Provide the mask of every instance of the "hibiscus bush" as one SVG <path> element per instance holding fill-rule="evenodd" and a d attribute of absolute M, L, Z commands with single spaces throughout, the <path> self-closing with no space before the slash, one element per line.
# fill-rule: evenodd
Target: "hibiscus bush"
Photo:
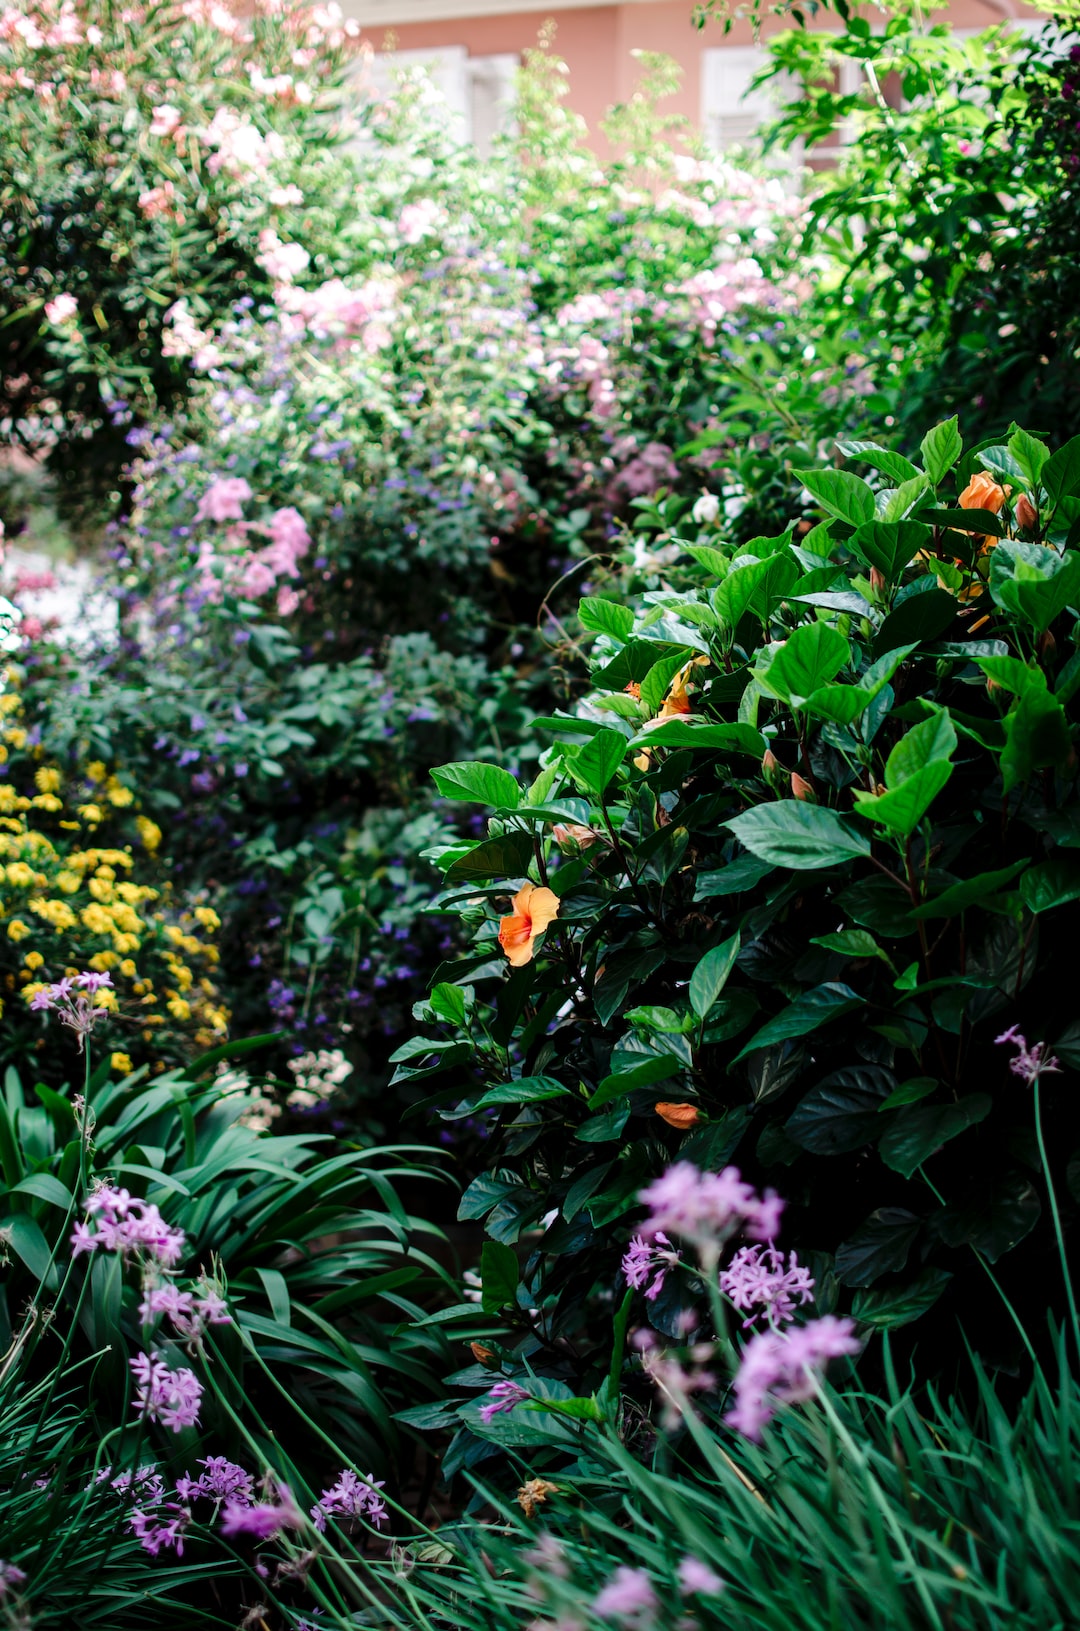
<path fill-rule="evenodd" d="M 642 1183 L 673 1157 L 716 1171 L 735 1156 L 751 1180 L 779 1185 L 790 1202 L 784 1233 L 816 1274 L 818 1307 L 884 1330 L 941 1313 L 939 1364 L 951 1363 L 958 1311 L 969 1336 L 1009 1363 L 1040 1320 L 1056 1230 L 1071 1222 L 1080 1140 L 1073 1094 L 1052 1073 L 1032 1106 L 1031 1082 L 1079 1061 L 1066 990 L 1076 870 L 1080 439 L 1054 450 L 1023 430 L 965 450 L 955 419 L 925 435 L 918 463 L 870 440 L 841 443 L 846 466 L 799 469 L 789 530 L 743 543 L 693 527 L 689 504 L 665 507 L 654 586 L 628 599 L 586 596 L 578 615 L 593 637 L 590 692 L 578 706 L 535 722 L 549 742 L 529 784 L 496 762 L 448 764 L 433 773 L 442 797 L 489 809 L 487 832 L 431 849 L 444 881 L 434 909 L 472 934 L 471 955 L 443 965 L 422 1016 L 428 1028 L 398 1051 L 398 1081 L 422 1085 L 443 1118 L 492 1117 L 486 1169 L 464 1193 L 460 1217 L 487 1220 L 485 1310 L 529 1354 L 540 1344 L 572 1375 L 594 1363 Z M 673 1334 L 682 1302 L 647 1275 L 651 1325 Z M 1039 1151 L 1046 1148 L 1063 1211 L 1049 1210 Z"/>

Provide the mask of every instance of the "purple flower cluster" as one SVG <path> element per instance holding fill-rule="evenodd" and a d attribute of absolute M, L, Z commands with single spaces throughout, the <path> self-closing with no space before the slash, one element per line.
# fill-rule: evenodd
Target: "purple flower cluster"
<path fill-rule="evenodd" d="M 203 1391 L 202 1385 L 190 1368 L 182 1367 L 173 1372 L 157 1354 L 149 1355 L 142 1353 L 129 1362 L 136 1382 L 136 1405 L 144 1419 L 158 1422 L 175 1432 L 196 1424 Z"/>
<path fill-rule="evenodd" d="M 1010 1070 L 1032 1087 L 1043 1074 L 1061 1073 L 1061 1067 L 1057 1058 L 1049 1054 L 1048 1045 L 1044 1040 L 1029 1047 L 1025 1038 L 1014 1025 L 994 1039 L 997 1045 L 1010 1045 L 1016 1049 L 1016 1055 L 1010 1062 Z"/>
<path fill-rule="evenodd" d="M 96 1021 L 107 1014 L 108 1009 L 94 1005 L 92 997 L 100 988 L 112 988 L 111 974 L 85 971 L 79 974 L 45 986 L 32 997 L 30 1004 L 31 1011 L 56 1011 L 62 1024 L 74 1032 L 78 1040 L 79 1052 L 83 1050 L 86 1037 L 93 1032 Z"/>
<path fill-rule="evenodd" d="M 758 1245 L 739 1248 L 719 1277 L 720 1289 L 740 1311 L 749 1313 L 743 1324 L 745 1329 L 764 1314 L 770 1326 L 774 1327 L 792 1320 L 798 1307 L 806 1305 L 813 1301 L 814 1280 L 807 1269 L 799 1265 L 794 1251 L 787 1258 L 773 1246 Z"/>
<path fill-rule="evenodd" d="M 277 1501 L 252 1504 L 246 1497 L 233 1498 L 226 1501 L 221 1523 L 221 1533 L 228 1538 L 246 1537 L 261 1541 L 271 1539 L 283 1529 L 298 1529 L 304 1524 L 304 1519 L 288 1486 L 282 1482 L 276 1484 Z"/>
<path fill-rule="evenodd" d="M 625 1625 L 636 1625 L 643 1619 L 653 1619 L 660 1605 L 647 1570 L 625 1566 L 617 1567 L 611 1578 L 594 1599 L 591 1610 L 600 1618 L 618 1620 Z"/>
<path fill-rule="evenodd" d="M 73 1256 L 98 1250 L 120 1253 L 126 1261 L 137 1259 L 148 1260 L 163 1269 L 170 1269 L 178 1263 L 184 1252 L 186 1241 L 184 1232 L 166 1225 L 156 1205 L 132 1197 L 127 1190 L 102 1183 L 87 1199 L 86 1212 L 92 1223 L 77 1222 L 71 1240 Z"/>
<path fill-rule="evenodd" d="M 196 1479 L 187 1474 L 176 1480 L 176 1493 L 182 1500 L 190 1502 L 198 1498 L 205 1498 L 217 1501 L 251 1502 L 254 1494 L 254 1479 L 245 1469 L 223 1457 L 219 1456 L 202 1459 L 198 1464 L 206 1470 Z"/>
<path fill-rule="evenodd" d="M 495 1384 L 487 1396 L 489 1402 L 481 1407 L 479 1414 L 480 1422 L 486 1425 L 498 1414 L 512 1412 L 517 1406 L 531 1397 L 528 1391 L 513 1381 L 504 1380 Z"/>
<path fill-rule="evenodd" d="M 817 1384 L 815 1374 L 829 1359 L 859 1352 L 852 1320 L 826 1316 L 782 1333 L 772 1329 L 755 1335 L 746 1346 L 734 1384 L 736 1403 L 724 1418 L 729 1425 L 756 1441 L 779 1403 L 802 1402 L 814 1395 Z"/>
<path fill-rule="evenodd" d="M 737 1169 L 731 1166 L 718 1173 L 705 1173 L 686 1161 L 673 1164 L 663 1175 L 641 1191 L 640 1199 L 652 1210 L 641 1234 L 647 1239 L 657 1239 L 661 1233 L 679 1234 L 713 1248 L 737 1232 L 745 1232 L 751 1239 L 768 1242 L 778 1234 L 784 1201 L 771 1190 L 760 1196 L 741 1177 Z"/>
<path fill-rule="evenodd" d="M 190 1510 L 186 1507 L 173 1502 L 166 1502 L 149 1511 L 139 1508 L 133 1510 L 128 1517 L 129 1526 L 145 1551 L 153 1557 L 167 1547 L 175 1547 L 178 1557 L 183 1555 L 184 1535 L 192 1520 Z"/>
<path fill-rule="evenodd" d="M 27 1576 L 21 1569 L 14 1564 L 0 1559 L 0 1604 L 5 1601 L 9 1591 L 16 1591 L 25 1583 Z"/>
<path fill-rule="evenodd" d="M 145 1326 L 161 1315 L 168 1317 L 177 1331 L 192 1342 L 201 1337 L 207 1325 L 219 1325 L 231 1323 L 231 1317 L 223 1300 L 213 1288 L 205 1287 L 201 1295 L 191 1291 L 181 1291 L 172 1281 L 146 1289 L 139 1309 L 140 1319 Z"/>
<path fill-rule="evenodd" d="M 646 1300 L 655 1301 L 662 1289 L 669 1270 L 682 1261 L 679 1254 L 672 1249 L 668 1236 L 661 1230 L 656 1230 L 651 1243 L 639 1235 L 632 1238 L 621 1264 L 621 1271 L 628 1285 L 634 1290 L 644 1290 Z"/>
<path fill-rule="evenodd" d="M 364 1521 L 378 1528 L 390 1520 L 383 1500 L 378 1491 L 383 1488 L 382 1482 L 376 1482 L 370 1477 L 364 1478 L 345 1468 L 332 1488 L 324 1491 L 311 1511 L 311 1516 L 318 1530 L 324 1530 L 329 1517 Z"/>

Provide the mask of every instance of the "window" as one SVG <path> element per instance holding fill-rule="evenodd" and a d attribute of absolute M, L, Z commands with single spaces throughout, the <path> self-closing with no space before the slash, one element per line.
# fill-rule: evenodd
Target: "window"
<path fill-rule="evenodd" d="M 393 94 L 395 75 L 402 70 L 424 70 L 445 103 L 462 139 L 473 143 L 483 156 L 487 156 L 496 135 L 510 128 L 513 119 L 514 79 L 519 60 L 516 55 L 504 54 L 470 57 L 464 45 L 375 54 L 371 61 L 370 80 L 378 96 Z"/>
<path fill-rule="evenodd" d="M 761 46 L 712 48 L 703 52 L 702 121 L 703 133 L 711 145 L 721 150 L 750 143 L 761 125 L 775 116 L 778 104 L 774 83 L 750 91 L 751 80 L 768 62 L 768 54 Z"/>

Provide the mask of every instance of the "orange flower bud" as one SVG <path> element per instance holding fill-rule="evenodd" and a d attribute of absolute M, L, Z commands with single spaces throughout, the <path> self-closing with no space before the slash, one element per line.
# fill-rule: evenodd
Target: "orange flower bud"
<path fill-rule="evenodd" d="M 564 824 L 560 823 L 553 827 L 552 834 L 559 849 L 570 855 L 575 855 L 588 848 L 597 841 L 600 835 L 590 827 L 577 823 Z"/>
<path fill-rule="evenodd" d="M 812 784 L 797 772 L 792 772 L 791 787 L 793 795 L 797 800 L 816 803 L 816 794 Z"/>
<path fill-rule="evenodd" d="M 964 509 L 978 509 L 987 511 L 996 515 L 1004 504 L 1006 495 L 1004 490 L 986 470 L 974 474 L 959 498 L 959 506 Z"/>
<path fill-rule="evenodd" d="M 762 759 L 762 770 L 767 775 L 771 775 L 781 768 L 779 762 L 771 748 L 767 748 Z"/>
<path fill-rule="evenodd" d="M 870 581 L 871 587 L 876 594 L 880 595 L 884 593 L 887 587 L 887 579 L 880 569 L 873 565 L 870 574 Z"/>
<path fill-rule="evenodd" d="M 681 1130 L 689 1129 L 701 1121 L 701 1111 L 695 1106 L 688 1103 L 676 1103 L 660 1102 L 654 1106 L 656 1114 L 669 1125 Z"/>
<path fill-rule="evenodd" d="M 535 1516 L 538 1503 L 544 1502 L 549 1494 L 559 1493 L 559 1486 L 541 1478 L 535 1478 L 527 1481 L 518 1491 L 516 1498 L 526 1517 L 531 1518 Z"/>
<path fill-rule="evenodd" d="M 1038 524 L 1038 511 L 1026 494 L 1021 494 L 1017 501 L 1015 509 L 1015 516 L 1017 527 L 1023 531 L 1033 530 Z"/>
<path fill-rule="evenodd" d="M 478 1362 L 486 1366 L 499 1364 L 498 1358 L 494 1351 L 478 1342 L 473 1341 L 469 1344 L 472 1355 Z"/>
<path fill-rule="evenodd" d="M 624 691 L 635 699 L 640 700 L 641 696 L 641 687 L 640 683 L 631 681 L 624 687 Z"/>

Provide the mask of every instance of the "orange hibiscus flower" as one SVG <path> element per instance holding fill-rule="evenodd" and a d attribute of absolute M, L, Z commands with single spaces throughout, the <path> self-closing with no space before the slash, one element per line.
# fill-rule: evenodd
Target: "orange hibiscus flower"
<path fill-rule="evenodd" d="M 558 915 L 559 901 L 551 889 L 527 884 L 513 897 L 513 914 L 500 919 L 499 942 L 512 967 L 521 967 L 533 959 L 535 937 L 543 932 Z"/>
<path fill-rule="evenodd" d="M 957 501 L 962 509 L 980 509 L 997 515 L 1005 502 L 1006 493 L 1002 486 L 995 482 L 989 472 L 982 471 L 974 474 Z"/>

